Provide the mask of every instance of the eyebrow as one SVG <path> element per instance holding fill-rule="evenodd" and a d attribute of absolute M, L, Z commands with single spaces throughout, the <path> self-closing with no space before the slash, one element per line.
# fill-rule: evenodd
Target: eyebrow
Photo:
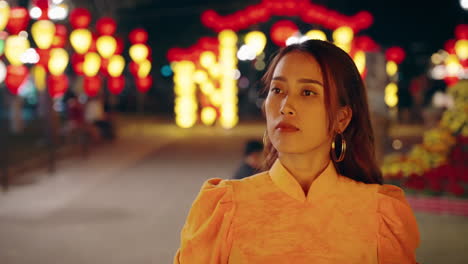
<path fill-rule="evenodd" d="M 318 81 L 313 79 L 302 78 L 297 81 L 300 83 L 310 83 L 317 84 L 323 87 L 323 85 L 322 83 Z M 272 80 L 281 81 L 287 82 L 285 81 L 287 81 L 285 77 L 279 76 L 275 77 L 273 77 Z"/>

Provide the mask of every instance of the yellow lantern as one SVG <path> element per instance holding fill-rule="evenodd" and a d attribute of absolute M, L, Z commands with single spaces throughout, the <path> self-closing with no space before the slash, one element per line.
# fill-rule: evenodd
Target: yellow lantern
<path fill-rule="evenodd" d="M 86 76 L 91 77 L 96 76 L 100 69 L 101 60 L 100 56 L 96 53 L 94 52 L 90 52 L 85 55 L 85 57 L 83 65 L 83 72 L 84 72 Z"/>
<path fill-rule="evenodd" d="M 48 63 L 48 67 L 51 74 L 57 76 L 61 75 L 63 73 L 67 66 L 69 59 L 68 53 L 62 48 L 55 48 L 51 50 L 50 54 L 50 58 Z"/>
<path fill-rule="evenodd" d="M 388 76 L 392 77 L 393 76 L 397 73 L 398 67 L 398 65 L 393 61 L 388 61 L 386 65 L 386 71 L 388 75 Z"/>
<path fill-rule="evenodd" d="M 131 56 L 132 60 L 139 64 L 140 63 L 147 59 L 149 52 L 148 48 L 146 45 L 142 44 L 134 44 L 136 45 L 132 45 L 129 50 L 130 58 Z"/>
<path fill-rule="evenodd" d="M 52 44 L 54 39 L 56 28 L 55 29 L 55 24 L 49 20 L 41 20 L 37 21 L 32 25 L 31 30 L 32 36 L 35 42 L 40 49 L 48 49 Z"/>
<path fill-rule="evenodd" d="M 206 72 L 202 70 L 198 70 L 194 72 L 193 79 L 196 83 L 201 84 L 208 80 L 208 76 Z"/>
<path fill-rule="evenodd" d="M 235 32 L 231 30 L 224 30 L 219 33 L 218 38 L 220 42 L 221 45 L 232 46 L 236 45 L 237 41 L 237 36 Z"/>
<path fill-rule="evenodd" d="M 457 76 L 459 72 L 462 68 L 456 55 L 452 54 L 447 57 L 445 62 L 446 66 L 447 75 L 450 76 Z"/>
<path fill-rule="evenodd" d="M 109 75 L 113 77 L 120 77 L 125 67 L 125 62 L 124 58 L 120 55 L 113 55 L 109 60 L 108 71 Z"/>
<path fill-rule="evenodd" d="M 216 63 L 216 57 L 214 53 L 210 51 L 205 51 L 201 53 L 200 58 L 200 63 L 204 68 L 208 69 L 213 65 Z"/>
<path fill-rule="evenodd" d="M 316 39 L 324 41 L 328 40 L 327 39 L 326 34 L 322 31 L 320 30 L 310 30 L 304 35 L 306 36 L 310 39 Z"/>
<path fill-rule="evenodd" d="M 96 46 L 99 53 L 103 58 L 110 58 L 115 52 L 117 47 L 117 43 L 114 37 L 106 35 L 107 36 L 102 36 L 97 39 Z"/>
<path fill-rule="evenodd" d="M 10 63 L 15 66 L 19 66 L 22 65 L 21 59 L 20 59 L 23 54 L 26 50 L 30 48 L 30 44 L 27 38 L 21 36 L 13 35 L 7 38 L 5 45 L 5 55 Z"/>
<path fill-rule="evenodd" d="M 5 28 L 8 22 L 10 15 L 10 8 L 8 2 L 4 1 L 0 1 L 0 31 L 3 31 Z"/>
<path fill-rule="evenodd" d="M 393 82 L 387 85 L 385 89 L 385 99 L 384 97 L 385 102 L 389 107 L 393 107 L 397 105 L 398 101 L 397 93 L 398 91 L 398 87 L 395 82 L 394 84 Z"/>
<path fill-rule="evenodd" d="M 354 34 L 352 29 L 351 28 L 346 26 L 344 26 L 337 28 L 333 33 L 332 37 L 333 37 L 334 42 L 341 44 L 347 44 L 351 43 Z"/>
<path fill-rule="evenodd" d="M 458 40 L 455 44 L 455 51 L 458 57 L 462 60 L 468 59 L 468 40 L 460 39 L 462 40 Z"/>
<path fill-rule="evenodd" d="M 202 110 L 201 115 L 201 119 L 204 124 L 208 126 L 210 126 L 215 122 L 217 114 L 215 109 L 212 107 L 204 107 Z"/>
<path fill-rule="evenodd" d="M 91 32 L 87 29 L 75 29 L 70 35 L 70 42 L 75 50 L 78 54 L 82 54 L 86 53 L 89 49 L 91 45 L 92 40 L 92 36 Z"/>
<path fill-rule="evenodd" d="M 265 34 L 259 31 L 252 31 L 247 34 L 245 38 L 245 43 L 254 50 L 257 56 L 261 54 L 263 51 L 265 47 L 267 40 Z"/>
<path fill-rule="evenodd" d="M 351 48 L 351 43 L 354 35 L 353 30 L 349 27 L 344 26 L 338 28 L 334 31 L 332 36 L 334 40 L 334 44 L 341 48 L 342 49 L 347 52 L 349 52 Z"/>
<path fill-rule="evenodd" d="M 152 66 L 150 61 L 148 60 L 144 60 L 143 62 L 139 64 L 139 68 L 137 74 L 139 78 L 145 78 L 149 74 L 151 70 L 151 66 Z"/>
<path fill-rule="evenodd" d="M 46 76 L 47 74 L 45 68 L 41 65 L 35 65 L 32 69 L 32 73 L 34 81 L 34 83 L 38 91 L 44 91 L 46 86 Z"/>
<path fill-rule="evenodd" d="M 366 64 L 366 60 L 365 53 L 362 51 L 360 50 L 356 52 L 353 59 L 360 74 L 361 74 L 364 72 Z"/>

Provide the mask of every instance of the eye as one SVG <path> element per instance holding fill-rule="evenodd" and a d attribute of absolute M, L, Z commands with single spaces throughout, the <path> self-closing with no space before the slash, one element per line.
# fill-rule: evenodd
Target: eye
<path fill-rule="evenodd" d="M 305 96 L 317 95 L 316 94 L 318 93 L 313 92 L 315 91 L 309 90 L 303 90 L 302 94 Z"/>
<path fill-rule="evenodd" d="M 279 94 L 283 92 L 282 91 L 280 88 L 275 87 L 270 90 L 270 91 L 275 94 Z"/>

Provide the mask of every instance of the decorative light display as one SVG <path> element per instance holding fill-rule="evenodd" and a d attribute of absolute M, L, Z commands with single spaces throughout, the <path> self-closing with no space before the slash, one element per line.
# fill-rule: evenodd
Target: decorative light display
<path fill-rule="evenodd" d="M 29 17 L 28 12 L 25 8 L 21 7 L 14 7 L 10 9 L 10 13 L 6 27 L 8 32 L 11 34 L 16 35 L 22 31 L 26 30 L 27 27 L 29 22 Z"/>
<path fill-rule="evenodd" d="M 92 36 L 91 32 L 87 29 L 82 28 L 84 29 L 75 29 L 70 35 L 70 42 L 75 51 L 79 54 L 84 54 L 90 49 L 92 40 Z"/>
<path fill-rule="evenodd" d="M 391 82 L 386 86 L 385 91 L 385 96 L 384 100 L 387 105 L 391 108 L 395 107 L 398 103 L 398 86 L 396 82 L 397 81 L 396 74 L 398 70 L 398 66 L 404 59 L 406 55 L 403 49 L 399 47 L 391 47 L 386 50 L 385 56 L 387 60 L 386 71 L 391 80 Z"/>
<path fill-rule="evenodd" d="M 360 12 L 353 16 L 346 16 L 318 5 L 313 4 L 303 0 L 287 0 L 283 1 L 265 0 L 258 4 L 252 5 L 243 10 L 227 15 L 221 15 L 213 10 L 208 10 L 202 14 L 201 19 L 203 24 L 217 32 L 233 32 L 234 37 L 221 43 L 220 39 L 205 37 L 200 38 L 196 44 L 186 48 L 171 48 L 167 53 L 167 57 L 174 72 L 174 83 L 179 80 L 190 78 L 195 87 L 193 98 L 201 105 L 201 110 L 197 112 L 197 119 L 207 124 L 202 118 L 203 110 L 213 108 L 217 113 L 215 123 L 228 128 L 237 122 L 237 97 L 231 95 L 237 90 L 237 78 L 244 78 L 235 65 L 230 64 L 233 62 L 237 65 L 237 58 L 241 61 L 252 61 L 252 66 L 261 71 L 265 69 L 264 55 L 262 52 L 268 39 L 279 46 L 302 42 L 309 39 L 315 39 L 328 40 L 325 32 L 313 28 L 303 35 L 293 22 L 285 19 L 276 22 L 271 28 L 268 38 L 264 33 L 257 31 L 247 33 L 243 39 L 244 43 L 238 40 L 236 31 L 244 30 L 257 24 L 268 21 L 272 16 L 288 16 L 299 17 L 304 22 L 310 24 L 318 24 L 322 28 L 331 30 L 334 42 L 348 53 L 353 59 L 361 75 L 365 78 L 366 72 L 366 59 L 365 52 L 376 51 L 380 48 L 370 37 L 357 35 L 359 32 L 369 27 L 373 21 L 372 15 L 367 12 Z M 175 66 L 183 61 L 192 62 L 195 67 L 190 74 Z M 138 72 L 136 67 L 133 71 L 130 64 L 131 71 Z M 201 93 L 196 93 L 196 89 L 200 89 Z M 183 120 L 195 120 L 187 117 Z M 176 103 L 178 97 L 176 92 Z M 182 123 L 176 120 L 177 124 Z"/>
<path fill-rule="evenodd" d="M 23 36 L 12 35 L 7 38 L 5 45 L 5 55 L 8 60 L 11 64 L 15 66 L 19 66 L 23 64 L 21 60 L 21 56 L 26 52 L 26 50 L 30 48 L 30 44 L 27 38 L 21 37 Z"/>
<path fill-rule="evenodd" d="M 3 31 L 8 23 L 10 16 L 10 8 L 8 3 L 9 2 L 1 0 L 3 1 L 0 1 L 0 31 Z"/>
<path fill-rule="evenodd" d="M 33 23 L 31 30 L 32 36 L 37 46 L 41 49 L 47 49 L 52 45 L 54 38 L 56 29 L 54 23 L 48 20 L 40 20 L 38 21 Z"/>
<path fill-rule="evenodd" d="M 461 79 L 466 79 L 468 75 L 468 24 L 460 24 L 455 27 L 455 39 L 450 39 L 445 42 L 444 46 L 444 50 L 441 50 L 431 56 L 431 61 L 434 66 L 431 72 L 432 77 L 436 79 L 443 79 L 448 87 L 455 85 Z"/>
<path fill-rule="evenodd" d="M 50 73 L 55 76 L 59 76 L 62 75 L 68 64 L 69 58 L 68 54 L 65 49 L 59 48 L 55 48 L 50 51 L 50 56 L 49 60 L 48 67 Z"/>

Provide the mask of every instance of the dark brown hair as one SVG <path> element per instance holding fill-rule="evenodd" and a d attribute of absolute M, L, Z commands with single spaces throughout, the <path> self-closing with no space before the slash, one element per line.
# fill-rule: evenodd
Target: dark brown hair
<path fill-rule="evenodd" d="M 341 49 L 329 42 L 317 40 L 309 40 L 298 44 L 294 44 L 281 49 L 273 59 L 262 79 L 265 85 L 264 94 L 269 88 L 275 68 L 280 60 L 287 54 L 293 52 L 300 52 L 313 56 L 319 64 L 322 72 L 324 83 L 325 107 L 326 105 L 328 120 L 328 128 L 330 135 L 335 134 L 334 127 L 336 120 L 337 113 L 340 107 L 348 106 L 352 111 L 352 119 L 343 134 L 347 144 L 346 153 L 344 160 L 338 163 L 333 161 L 336 168 L 339 174 L 360 182 L 382 184 L 382 174 L 378 166 L 375 158 L 374 139 L 373 132 L 370 120 L 367 98 L 363 81 L 351 57 Z M 266 160 L 263 168 L 269 170 L 278 156 L 277 151 L 266 136 L 265 149 Z"/>

